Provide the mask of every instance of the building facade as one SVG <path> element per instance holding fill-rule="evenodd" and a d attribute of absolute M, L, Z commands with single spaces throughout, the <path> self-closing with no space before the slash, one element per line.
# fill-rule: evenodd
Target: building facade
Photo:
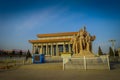
<path fill-rule="evenodd" d="M 72 45 L 71 40 L 73 37 L 73 36 L 78 34 L 78 32 L 61 32 L 63 33 L 58 33 L 44 34 L 39 34 L 37 35 L 38 39 L 36 40 L 29 40 L 29 41 L 32 45 L 32 51 L 33 55 L 37 50 L 39 53 L 40 54 L 44 54 L 50 56 L 60 56 L 62 52 L 63 53 L 67 53 L 66 52 L 72 53 Z"/>

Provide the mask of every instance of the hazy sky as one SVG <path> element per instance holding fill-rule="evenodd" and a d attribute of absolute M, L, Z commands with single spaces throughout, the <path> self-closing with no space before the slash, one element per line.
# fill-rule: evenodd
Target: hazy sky
<path fill-rule="evenodd" d="M 85 25 L 86 25 L 88 33 L 89 31 L 91 35 L 96 35 L 96 39 L 93 43 L 93 51 L 97 53 L 98 46 L 100 45 L 103 50 L 103 52 L 107 52 L 108 48 L 111 44 L 107 41 L 111 39 L 116 39 L 116 43 L 115 48 L 120 47 L 120 20 L 120 0 L 0 0 L 0 49 L 20 49 L 25 50 L 30 49 L 31 51 L 32 45 L 27 41 L 33 39 L 37 39 L 36 35 L 42 33 L 47 33 L 66 32 L 77 31 Z"/>

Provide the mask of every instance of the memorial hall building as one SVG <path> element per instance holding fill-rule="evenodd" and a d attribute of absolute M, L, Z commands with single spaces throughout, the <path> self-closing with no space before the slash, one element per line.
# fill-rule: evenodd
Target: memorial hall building
<path fill-rule="evenodd" d="M 36 51 L 36 49 L 39 53 L 40 54 L 45 54 L 47 57 L 47 55 L 50 56 L 60 56 L 62 52 L 63 53 L 68 53 L 66 52 L 72 53 L 72 43 L 69 41 L 74 37 L 72 36 L 77 35 L 78 32 L 60 32 L 62 33 L 57 33 L 43 34 L 37 34 L 38 39 L 36 40 L 29 40 L 29 41 L 32 45 L 32 51 L 33 55 Z"/>

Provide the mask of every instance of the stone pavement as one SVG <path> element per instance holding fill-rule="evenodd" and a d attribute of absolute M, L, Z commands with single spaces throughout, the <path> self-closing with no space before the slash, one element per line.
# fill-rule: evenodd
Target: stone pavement
<path fill-rule="evenodd" d="M 10 70 L 0 71 L 0 80 L 120 80 L 120 69 L 108 70 L 86 70 L 88 71 L 80 70 L 67 70 L 63 71 L 62 68 L 62 63 L 47 63 L 43 64 L 39 64 L 25 65 L 18 67 L 20 68 Z"/>

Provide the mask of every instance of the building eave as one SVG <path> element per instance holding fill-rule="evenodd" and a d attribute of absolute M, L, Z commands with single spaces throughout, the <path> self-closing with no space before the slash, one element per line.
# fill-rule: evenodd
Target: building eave
<path fill-rule="evenodd" d="M 29 40 L 29 42 L 33 44 L 36 43 L 47 43 L 60 42 L 68 42 L 72 39 L 70 38 L 65 38 L 61 39 L 53 39 L 41 40 Z"/>
<path fill-rule="evenodd" d="M 37 34 L 38 39 L 39 38 L 48 37 L 54 37 L 67 36 L 73 36 L 75 33 L 75 35 L 79 32 L 62 32 L 60 33 L 56 33 L 44 34 Z"/>

